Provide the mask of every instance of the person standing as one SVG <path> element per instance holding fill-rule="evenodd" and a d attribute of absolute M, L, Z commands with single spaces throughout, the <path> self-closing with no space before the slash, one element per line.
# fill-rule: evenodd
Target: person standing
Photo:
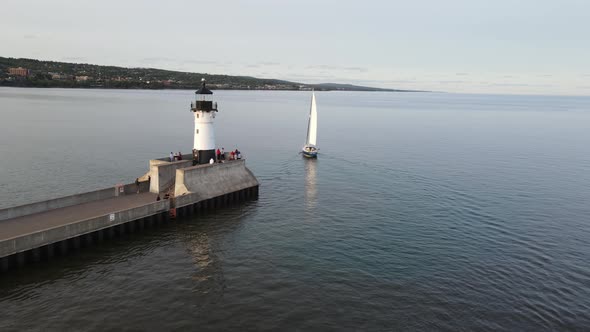
<path fill-rule="evenodd" d="M 136 178 L 135 183 L 137 188 L 137 192 L 139 195 L 140 189 L 140 183 L 139 178 Z"/>
<path fill-rule="evenodd" d="M 222 146 L 221 153 L 221 159 L 224 160 L 225 160 L 225 152 L 223 147 Z"/>
<path fill-rule="evenodd" d="M 216 152 L 218 162 L 220 159 L 221 161 L 221 152 L 218 148 Z"/>
<path fill-rule="evenodd" d="M 179 150 L 178 155 L 178 159 L 179 161 L 182 160 L 182 154 Z"/>
<path fill-rule="evenodd" d="M 198 164 L 199 163 L 198 156 L 198 151 L 195 149 L 193 149 L 193 161 L 192 165 L 194 166 Z"/>
<path fill-rule="evenodd" d="M 174 160 L 174 156 L 173 152 L 170 152 L 170 157 L 169 155 L 170 161 L 171 162 L 175 161 Z"/>

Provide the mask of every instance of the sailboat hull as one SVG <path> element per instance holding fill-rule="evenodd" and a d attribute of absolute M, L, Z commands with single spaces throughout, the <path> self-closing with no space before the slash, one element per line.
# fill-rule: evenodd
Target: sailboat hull
<path fill-rule="evenodd" d="M 317 158 L 317 151 L 310 152 L 308 151 L 303 150 L 302 153 L 304 157 L 311 158 Z"/>
<path fill-rule="evenodd" d="M 302 149 L 302 155 L 308 158 L 316 158 L 317 156 L 318 149 L 315 146 L 311 145 L 305 145 Z"/>

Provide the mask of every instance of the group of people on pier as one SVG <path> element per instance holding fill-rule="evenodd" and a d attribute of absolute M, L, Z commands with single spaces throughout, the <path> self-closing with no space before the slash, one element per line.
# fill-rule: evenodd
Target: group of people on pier
<path fill-rule="evenodd" d="M 209 164 L 220 163 L 224 162 L 227 160 L 229 161 L 234 160 L 238 160 L 242 159 L 241 152 L 237 149 L 233 150 L 228 153 L 225 152 L 224 148 L 218 149 L 217 148 L 215 152 L 215 158 L 210 158 Z M 198 151 L 195 149 L 193 149 L 192 154 L 193 166 L 199 164 L 199 159 L 200 157 Z M 182 153 L 175 154 L 171 152 L 170 157 L 170 161 L 182 160 Z M 227 158 L 226 156 L 227 153 Z"/>
<path fill-rule="evenodd" d="M 237 149 L 235 149 L 228 153 L 229 157 L 228 160 L 237 160 L 241 159 L 241 152 Z M 216 151 L 217 161 L 221 162 L 226 160 L 224 148 L 222 147 L 220 151 L 219 147 Z"/>
<path fill-rule="evenodd" d="M 169 158 L 171 163 L 173 161 L 178 161 L 183 160 L 182 157 L 182 153 L 180 152 L 176 153 L 170 152 Z"/>

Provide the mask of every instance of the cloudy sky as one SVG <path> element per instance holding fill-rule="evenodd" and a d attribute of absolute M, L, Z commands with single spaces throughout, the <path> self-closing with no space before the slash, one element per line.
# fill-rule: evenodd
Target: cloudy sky
<path fill-rule="evenodd" d="M 0 56 L 21 57 L 135 67 L 153 67 L 175 70 L 275 78 L 311 83 L 328 82 L 349 83 L 381 87 L 459 92 L 590 95 L 590 0 L 411 0 L 356 1 L 340 0 L 243 0 L 169 0 L 165 1 L 135 0 L 2 0 L 0 24 Z"/>

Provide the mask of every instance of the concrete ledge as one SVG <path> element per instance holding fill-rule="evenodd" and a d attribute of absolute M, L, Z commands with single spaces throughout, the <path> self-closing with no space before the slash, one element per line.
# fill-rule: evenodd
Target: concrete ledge
<path fill-rule="evenodd" d="M 138 192 L 138 186 L 134 183 L 130 183 L 132 184 L 125 184 L 123 188 L 123 192 L 125 195 L 134 194 Z M 149 192 L 150 187 L 150 183 L 146 180 L 142 181 L 140 181 L 139 188 L 139 193 Z M 120 192 L 119 195 L 121 195 Z"/>
<path fill-rule="evenodd" d="M 149 173 L 151 177 L 150 192 L 155 193 L 160 193 L 174 186 L 175 182 L 176 170 L 180 168 L 184 168 L 188 167 L 192 165 L 192 160 L 184 160 L 171 162 L 159 160 L 150 160 L 150 169 Z"/>
<path fill-rule="evenodd" d="M 239 191 L 246 188 L 257 187 L 259 184 L 252 172 L 245 167 L 245 160 L 236 160 L 219 164 L 205 165 L 199 165 L 176 170 L 175 198 L 175 207 L 181 207 L 208 199 Z"/>
<path fill-rule="evenodd" d="M 116 212 L 98 217 L 83 220 L 57 227 L 28 234 L 23 235 L 0 242 L 0 257 L 8 256 L 50 244 L 76 237 L 99 230 L 126 223 L 130 221 L 154 215 L 163 212 L 167 212 L 170 207 L 170 201 L 166 200 L 156 202 L 147 204 L 143 206 Z M 111 215 L 115 216 L 111 221 Z"/>

